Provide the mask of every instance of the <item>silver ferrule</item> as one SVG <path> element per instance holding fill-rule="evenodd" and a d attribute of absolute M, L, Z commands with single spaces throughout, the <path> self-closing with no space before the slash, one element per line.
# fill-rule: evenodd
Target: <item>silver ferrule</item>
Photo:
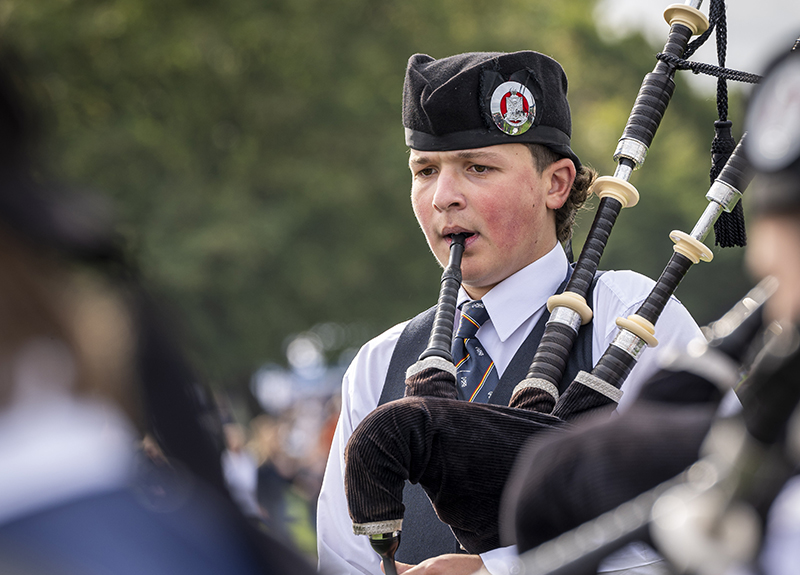
<path fill-rule="evenodd" d="M 582 324 L 581 317 L 579 313 L 565 306 L 556 306 L 553 310 L 546 324 L 555 323 L 559 323 L 567 326 L 573 330 L 577 334 Z"/>
<path fill-rule="evenodd" d="M 707 206 L 703 213 L 695 225 L 690 234 L 694 238 L 698 240 L 703 241 L 710 232 L 723 209 L 721 205 L 713 201 L 711 201 Z"/>
<path fill-rule="evenodd" d="M 698 9 L 702 6 L 702 4 L 703 0 L 685 0 L 684 4 L 693 8 Z"/>
<path fill-rule="evenodd" d="M 418 361 L 407 369 L 406 374 L 406 379 L 407 379 L 427 369 L 437 369 L 449 373 L 454 376 L 456 375 L 456 369 L 452 362 L 440 357 L 432 356 Z"/>
<path fill-rule="evenodd" d="M 619 158 L 623 157 L 631 160 L 635 164 L 634 169 L 638 169 L 644 162 L 648 151 L 648 147 L 639 141 L 629 138 L 622 138 L 619 141 L 613 157 L 614 161 L 619 161 Z"/>
<path fill-rule="evenodd" d="M 618 404 L 624 394 L 620 389 L 598 377 L 590 373 L 583 371 L 579 371 L 574 380 L 595 391 L 607 397 Z"/>
<path fill-rule="evenodd" d="M 395 519 L 393 520 L 378 521 L 360 524 L 353 523 L 353 533 L 356 535 L 366 535 L 372 538 L 388 538 L 392 535 L 402 530 L 402 525 L 403 519 Z"/>
<path fill-rule="evenodd" d="M 742 193 L 726 183 L 716 179 L 706 195 L 706 199 L 720 204 L 726 212 L 731 212 L 742 197 Z"/>
<path fill-rule="evenodd" d="M 629 181 L 632 173 L 634 169 L 630 166 L 622 164 L 618 164 L 616 168 L 613 177 L 625 181 Z"/>
<path fill-rule="evenodd" d="M 647 346 L 645 341 L 628 330 L 620 329 L 614 340 L 613 340 L 611 344 L 627 353 L 629 355 L 636 360 Z"/>

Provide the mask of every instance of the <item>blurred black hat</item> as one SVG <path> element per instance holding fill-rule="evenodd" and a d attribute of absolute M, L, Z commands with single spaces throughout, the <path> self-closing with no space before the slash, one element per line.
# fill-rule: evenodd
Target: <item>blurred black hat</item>
<path fill-rule="evenodd" d="M 745 126 L 747 135 L 744 145 L 747 156 L 757 174 L 749 199 L 755 212 L 766 213 L 800 209 L 800 51 L 795 50 L 779 58 L 769 66 L 763 79 L 754 92 L 748 108 Z"/>
<path fill-rule="evenodd" d="M 120 248 L 111 213 L 110 204 L 99 196 L 67 189 L 63 186 L 40 182 L 35 156 L 39 138 L 39 114 L 33 112 L 36 98 L 30 85 L 25 81 L 21 63 L 9 49 L 0 46 L 0 224 L 38 247 L 54 250 L 70 257 L 88 260 L 120 260 Z"/>
<path fill-rule="evenodd" d="M 438 60 L 419 53 L 409 58 L 403 94 L 403 120 L 406 143 L 410 148 L 421 151 L 443 151 L 474 148 L 509 143 L 528 143 L 543 144 L 562 156 L 571 158 L 579 168 L 581 162 L 570 148 L 571 118 L 567 95 L 567 78 L 561 66 L 552 58 L 533 51 L 522 51 L 513 53 L 487 52 L 461 54 Z"/>

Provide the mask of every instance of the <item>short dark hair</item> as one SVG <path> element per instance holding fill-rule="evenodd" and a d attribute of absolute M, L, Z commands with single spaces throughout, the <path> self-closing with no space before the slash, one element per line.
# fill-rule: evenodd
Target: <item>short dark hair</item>
<path fill-rule="evenodd" d="M 572 231 L 577 211 L 589 197 L 589 191 L 597 176 L 597 171 L 585 165 L 581 165 L 576 174 L 569 197 L 561 208 L 556 211 L 556 232 L 558 241 L 565 242 L 572 237 Z M 540 174 L 549 166 L 564 157 L 546 146 L 538 144 L 527 144 L 537 170 Z"/>

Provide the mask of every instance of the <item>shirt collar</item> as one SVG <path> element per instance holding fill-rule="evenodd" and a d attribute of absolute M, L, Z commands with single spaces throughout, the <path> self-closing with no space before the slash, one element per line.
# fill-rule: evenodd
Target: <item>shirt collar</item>
<path fill-rule="evenodd" d="M 550 252 L 504 280 L 491 289 L 482 299 L 494 327 L 501 341 L 505 341 L 509 337 L 526 321 L 546 304 L 547 299 L 554 294 L 566 277 L 569 265 L 566 255 L 561 245 L 557 243 Z M 470 299 L 462 287 L 459 291 L 458 306 Z"/>

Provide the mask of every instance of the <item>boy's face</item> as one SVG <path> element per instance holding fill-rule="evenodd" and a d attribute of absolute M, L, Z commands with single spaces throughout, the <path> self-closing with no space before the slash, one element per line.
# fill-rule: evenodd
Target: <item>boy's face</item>
<path fill-rule="evenodd" d="M 560 207 L 568 197 L 575 171 L 570 159 L 559 160 L 539 174 L 527 146 L 520 144 L 505 144 L 482 148 L 442 152 L 422 152 L 411 149 L 409 164 L 412 175 L 412 205 L 417 219 L 436 258 L 444 267 L 449 259 L 450 234 L 468 232 L 462 264 L 463 285 L 472 298 L 480 298 L 496 284 L 549 252 L 556 244 L 555 218 L 554 210 Z"/>
<path fill-rule="evenodd" d="M 748 231 L 748 244 L 746 256 L 747 265 L 753 274 L 760 278 L 769 275 L 774 276 L 778 281 L 778 287 L 767 303 L 766 314 L 770 320 L 788 320 L 796 323 L 800 321 L 800 246 L 800 218 L 796 212 L 781 215 L 760 216 Z"/>

